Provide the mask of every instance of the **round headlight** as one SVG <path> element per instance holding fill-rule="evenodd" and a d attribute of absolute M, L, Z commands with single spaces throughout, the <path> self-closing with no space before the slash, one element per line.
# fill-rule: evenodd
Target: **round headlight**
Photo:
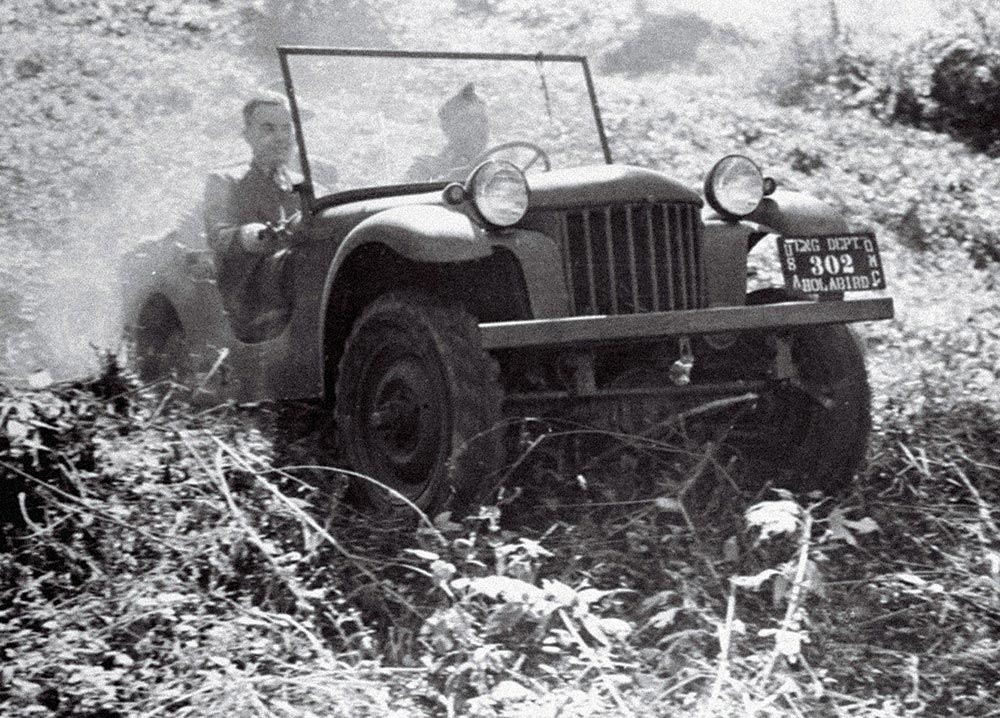
<path fill-rule="evenodd" d="M 764 195 L 764 178 L 761 171 L 753 161 L 741 155 L 730 155 L 717 162 L 707 175 L 704 190 L 706 199 L 712 208 L 725 217 L 735 219 L 748 215 L 756 209 Z"/>
<path fill-rule="evenodd" d="M 468 192 L 481 216 L 491 224 L 504 227 L 513 225 L 523 217 L 528 208 L 528 187 L 523 173 L 512 163 L 500 160 L 490 160 L 481 164 L 474 170 L 470 179 Z"/>

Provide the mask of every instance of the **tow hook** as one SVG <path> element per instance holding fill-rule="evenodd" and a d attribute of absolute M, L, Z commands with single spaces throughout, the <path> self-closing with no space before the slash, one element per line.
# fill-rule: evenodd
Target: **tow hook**
<path fill-rule="evenodd" d="M 771 335 L 767 337 L 767 342 L 774 352 L 774 358 L 771 373 L 773 378 L 779 380 L 789 380 L 793 381 L 798 379 L 798 373 L 792 356 L 791 341 L 789 337 L 781 335 Z"/>
<path fill-rule="evenodd" d="M 672 363 L 669 369 L 669 378 L 675 386 L 685 386 L 690 384 L 691 380 L 691 374 L 693 367 L 695 358 L 693 354 L 689 337 L 685 336 L 681 336 L 678 341 L 680 354 L 679 358 Z"/>
<path fill-rule="evenodd" d="M 596 394 L 597 390 L 593 355 L 589 353 L 577 353 L 566 357 L 565 362 L 570 371 L 575 394 L 579 396 L 590 396 Z"/>

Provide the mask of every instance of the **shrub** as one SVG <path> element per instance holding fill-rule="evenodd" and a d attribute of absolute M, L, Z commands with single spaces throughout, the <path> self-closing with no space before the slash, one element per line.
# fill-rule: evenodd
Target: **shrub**
<path fill-rule="evenodd" d="M 759 80 L 759 89 L 781 106 L 809 106 L 820 100 L 833 100 L 841 104 L 858 95 L 867 96 L 876 94 L 875 82 L 879 72 L 878 62 L 870 53 L 857 46 L 840 22 L 837 4 L 831 0 L 826 6 L 824 22 L 811 22 L 797 13 L 792 30 Z"/>
<path fill-rule="evenodd" d="M 946 133 L 969 144 L 974 150 L 995 152 L 1000 136 L 994 119 L 1000 110 L 1000 53 L 994 48 L 993 33 L 986 18 L 972 13 L 978 20 L 973 24 L 961 16 L 951 25 L 930 32 L 908 45 L 892 63 L 886 88 L 892 99 L 879 113 L 887 120 Z M 1000 30 L 1000 17 L 991 23 Z"/>
<path fill-rule="evenodd" d="M 1000 55 L 994 40 L 1000 30 L 1000 15 L 966 7 L 951 24 L 929 32 L 895 52 L 878 55 L 861 48 L 839 22 L 835 1 L 828 4 L 829 21 L 820 31 L 807 32 L 798 23 L 773 67 L 761 77 L 760 89 L 782 106 L 834 105 L 841 108 L 863 107 L 887 122 L 896 122 L 944 132 L 965 142 L 978 151 L 1000 154 L 1000 128 L 995 121 L 1000 111 Z"/>
<path fill-rule="evenodd" d="M 936 105 L 930 114 L 931 122 L 939 129 L 966 140 L 978 150 L 986 150 L 992 147 L 1000 149 L 1000 128 L 996 121 L 1000 108 L 1000 51 L 961 37 L 949 46 L 934 67 L 931 77 L 930 98 Z"/>

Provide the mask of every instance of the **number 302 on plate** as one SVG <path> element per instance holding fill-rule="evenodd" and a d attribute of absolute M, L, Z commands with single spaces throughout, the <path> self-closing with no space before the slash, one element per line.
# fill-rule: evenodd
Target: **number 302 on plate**
<path fill-rule="evenodd" d="M 885 289 L 885 278 L 876 239 L 872 233 L 858 233 L 805 237 L 777 236 L 777 248 L 787 289 L 814 294 L 834 293 L 880 289 Z"/>

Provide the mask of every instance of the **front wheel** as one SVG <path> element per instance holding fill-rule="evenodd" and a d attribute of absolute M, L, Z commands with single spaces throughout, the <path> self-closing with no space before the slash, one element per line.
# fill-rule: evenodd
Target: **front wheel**
<path fill-rule="evenodd" d="M 143 313 L 135 339 L 136 365 L 137 372 L 143 381 L 152 382 L 170 379 L 183 383 L 191 379 L 193 371 L 192 360 L 186 334 L 175 312 L 169 307 L 156 307 Z"/>
<path fill-rule="evenodd" d="M 768 355 L 767 361 L 779 375 L 790 375 L 771 392 L 761 397 L 756 410 L 735 427 L 734 436 L 755 477 L 795 490 L 814 490 L 834 491 L 847 485 L 864 462 L 871 428 L 871 396 L 862 346 L 853 331 L 845 325 L 798 327 L 776 336 L 751 335 L 736 345 L 748 358 Z M 750 293 L 747 302 L 750 306 L 798 299 L 777 288 Z"/>
<path fill-rule="evenodd" d="M 479 347 L 474 318 L 459 305 L 442 302 L 419 292 L 395 292 L 376 299 L 361 314 L 348 338 L 338 371 L 335 413 L 340 443 L 354 469 L 375 481 L 360 479 L 353 484 L 356 493 L 365 503 L 394 514 L 411 502 L 430 516 L 445 509 L 465 511 L 492 489 L 502 460 L 501 395 L 495 362 Z"/>

